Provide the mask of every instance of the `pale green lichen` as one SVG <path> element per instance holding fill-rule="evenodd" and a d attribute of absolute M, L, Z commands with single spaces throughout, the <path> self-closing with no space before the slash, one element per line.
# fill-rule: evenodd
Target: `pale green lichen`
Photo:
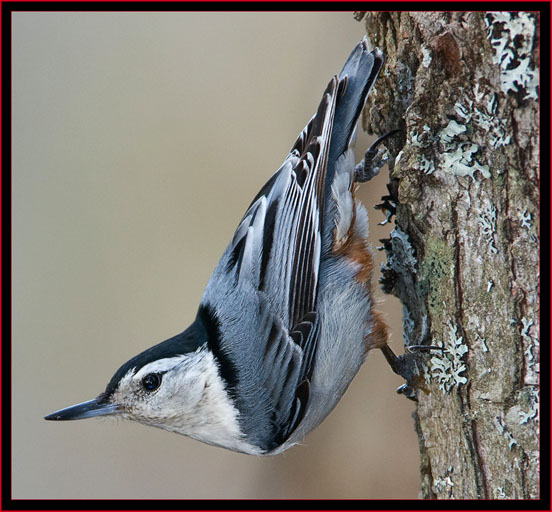
<path fill-rule="evenodd" d="M 468 127 L 474 116 L 470 109 L 473 105 L 473 101 L 470 101 L 469 107 L 457 102 L 454 107 L 458 120 L 449 120 L 447 126 L 438 133 L 437 137 L 444 150 L 440 159 L 441 167 L 446 171 L 458 176 L 470 176 L 475 179 L 474 175 L 475 171 L 480 171 L 485 178 L 491 178 L 490 170 L 488 166 L 480 163 L 474 155 L 480 151 L 480 146 L 471 140 L 462 140 L 468 132 Z M 482 116 L 475 116 L 478 119 Z"/>
<path fill-rule="evenodd" d="M 499 433 L 505 437 L 508 443 L 509 449 L 512 450 L 515 445 L 518 445 L 518 443 L 510 432 L 504 424 L 500 416 L 495 416 L 495 424 Z"/>
<path fill-rule="evenodd" d="M 445 478 L 439 478 L 434 480 L 433 483 L 434 491 L 437 493 L 442 493 L 446 491 L 451 491 L 454 486 L 454 484 L 450 476 L 446 476 Z"/>
<path fill-rule="evenodd" d="M 522 325 L 522 330 L 521 332 L 522 336 L 530 338 L 529 331 L 530 329 L 534 324 L 533 320 L 530 320 L 524 317 L 521 319 Z"/>
<path fill-rule="evenodd" d="M 422 48 L 422 54 L 423 58 L 422 61 L 422 65 L 426 68 L 428 68 L 431 63 L 432 59 L 430 49 L 424 46 Z"/>
<path fill-rule="evenodd" d="M 498 488 L 494 489 L 494 499 L 506 499 L 507 497 L 502 487 L 496 487 Z"/>
<path fill-rule="evenodd" d="M 442 143 L 449 144 L 452 142 L 453 138 L 465 132 L 466 132 L 466 126 L 459 124 L 454 120 L 450 120 L 447 126 L 440 132 L 439 136 Z"/>
<path fill-rule="evenodd" d="M 512 135 L 508 134 L 502 123 L 501 118 L 498 114 L 498 108 L 496 100 L 496 96 L 493 92 L 487 98 L 485 102 L 479 100 L 481 105 L 474 108 L 467 121 L 472 121 L 473 125 L 481 130 L 486 136 L 485 138 L 492 149 L 496 149 L 510 144 Z"/>
<path fill-rule="evenodd" d="M 441 477 L 434 479 L 432 484 L 433 490 L 436 494 L 441 494 L 446 492 L 451 498 L 453 490 L 455 485 L 451 478 L 453 471 L 453 466 L 449 466 L 448 470 L 447 470 L 446 474 Z"/>
<path fill-rule="evenodd" d="M 453 387 L 462 385 L 467 383 L 467 378 L 462 375 L 467 369 L 464 360 L 464 356 L 469 350 L 468 346 L 463 342 L 463 336 L 457 336 L 458 327 L 449 322 L 449 332 L 448 338 L 440 342 L 434 340 L 433 344 L 443 348 L 442 355 L 432 357 L 429 363 L 429 379 L 426 371 L 426 383 L 435 380 L 439 384 L 439 388 L 446 394 L 450 393 Z"/>
<path fill-rule="evenodd" d="M 529 411 L 519 411 L 520 420 L 520 424 L 526 424 L 531 420 L 535 421 L 539 421 L 539 388 L 531 388 L 529 392 L 528 400 L 529 404 Z"/>
<path fill-rule="evenodd" d="M 402 156 L 403 156 L 403 151 L 405 150 L 401 150 L 398 154 L 395 159 L 395 166 L 397 166 L 398 165 L 400 161 Z"/>
<path fill-rule="evenodd" d="M 486 343 L 486 339 L 482 338 L 481 337 L 481 341 L 483 348 L 483 350 L 486 354 L 489 350 L 488 347 Z"/>
<path fill-rule="evenodd" d="M 478 224 L 481 226 L 484 238 L 485 238 L 492 254 L 498 254 L 498 249 L 495 242 L 496 226 L 497 211 L 495 205 L 491 203 L 486 206 L 480 214 L 478 218 Z"/>
<path fill-rule="evenodd" d="M 532 214 L 526 210 L 522 213 L 521 220 L 521 225 L 522 227 L 527 229 L 531 228 L 532 224 Z"/>
<path fill-rule="evenodd" d="M 441 160 L 443 169 L 457 176 L 470 176 L 475 181 L 474 172 L 479 170 L 486 179 L 491 177 L 489 166 L 480 164 L 472 155 L 479 151 L 479 147 L 476 143 L 466 142 L 458 145 L 454 151 L 444 153 Z"/>
<path fill-rule="evenodd" d="M 486 94 L 480 91 L 477 83 L 474 90 L 474 96 L 479 105 L 475 105 L 473 100 L 468 100 L 467 106 L 457 101 L 454 108 L 457 119 L 450 120 L 446 127 L 438 133 L 438 138 L 445 151 L 441 158 L 444 169 L 458 176 L 470 176 L 474 179 L 474 174 L 478 169 L 486 179 L 491 177 L 489 167 L 479 162 L 474 155 L 480 151 L 480 146 L 472 141 L 461 140 L 462 136 L 477 130 L 481 131 L 484 135 L 483 140 L 487 141 L 488 144 L 493 150 L 511 143 L 511 136 L 507 134 L 497 113 L 497 106 L 494 94 L 489 95 L 486 102 L 482 101 Z"/>
<path fill-rule="evenodd" d="M 416 147 L 424 147 L 428 145 L 431 141 L 431 129 L 428 125 L 424 125 L 420 134 L 416 133 L 415 131 L 411 131 L 409 135 L 410 137 L 410 145 Z"/>
<path fill-rule="evenodd" d="M 426 174 L 431 174 L 435 171 L 435 166 L 433 162 L 429 160 L 424 156 L 422 156 L 419 162 L 418 162 L 420 170 L 424 172 Z"/>
<path fill-rule="evenodd" d="M 433 140 L 430 127 L 425 124 L 420 135 L 414 131 L 410 131 L 410 145 L 414 147 L 425 148 L 430 148 L 433 144 Z M 435 170 L 435 164 L 423 154 L 419 154 L 414 165 L 426 174 L 432 174 Z"/>
<path fill-rule="evenodd" d="M 478 332 L 475 332 L 475 339 L 480 343 L 482 347 L 482 351 L 485 353 L 489 353 L 489 349 L 486 342 L 486 339 L 481 336 Z M 490 369 L 486 369 L 482 372 L 484 373 L 488 373 Z"/>
<path fill-rule="evenodd" d="M 381 265 L 381 271 L 383 272 L 390 269 L 399 274 L 417 273 L 417 269 L 418 263 L 414 254 L 414 250 L 408 239 L 408 235 L 405 233 L 397 226 L 390 234 L 391 251 L 386 262 Z"/>
<path fill-rule="evenodd" d="M 531 55 L 535 33 L 535 19 L 534 14 L 527 12 L 488 12 L 485 17 L 485 22 L 487 26 L 488 36 L 494 51 L 493 62 L 500 67 L 501 75 L 501 89 L 506 93 L 519 91 L 523 89 L 525 93 L 524 99 L 538 99 L 539 76 L 538 71 L 531 61 Z"/>
<path fill-rule="evenodd" d="M 523 341 L 526 346 L 524 353 L 526 368 L 525 382 L 529 384 L 538 384 L 540 371 L 539 354 L 540 356 L 540 347 L 539 338 L 530 334 L 531 327 L 534 325 L 534 321 L 523 317 L 521 320 L 522 325 L 521 334 Z"/>

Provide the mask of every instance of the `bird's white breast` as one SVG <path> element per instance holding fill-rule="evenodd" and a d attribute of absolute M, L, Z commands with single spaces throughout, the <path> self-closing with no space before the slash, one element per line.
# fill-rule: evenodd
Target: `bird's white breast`
<path fill-rule="evenodd" d="M 263 451 L 246 441 L 239 423 L 239 412 L 226 390 L 224 382 L 220 376 L 216 360 L 212 352 L 204 346 L 194 353 L 179 356 L 182 361 L 163 376 L 163 383 L 157 395 L 148 400 L 141 400 L 128 404 L 121 416 L 146 424 L 188 436 L 206 443 L 251 454 L 259 454 Z M 156 369 L 165 359 L 149 365 L 136 374 L 140 379 L 143 374 Z M 129 374 L 120 382 L 124 385 L 126 380 L 133 377 Z"/>

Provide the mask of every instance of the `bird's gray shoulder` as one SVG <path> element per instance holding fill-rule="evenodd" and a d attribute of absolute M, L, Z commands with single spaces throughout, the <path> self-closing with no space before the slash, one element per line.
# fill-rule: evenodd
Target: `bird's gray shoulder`
<path fill-rule="evenodd" d="M 284 442 L 294 430 L 304 415 L 308 401 L 309 381 L 304 377 L 305 353 L 299 342 L 315 332 L 314 317 L 305 319 L 298 331 L 289 332 L 266 299 L 253 297 L 241 301 L 241 321 L 237 319 L 236 312 L 227 307 L 202 302 L 198 312 L 198 318 L 207 333 L 207 345 L 213 354 L 226 390 L 239 412 L 239 420 L 242 430 L 247 435 L 247 441 L 266 451 L 270 451 Z"/>

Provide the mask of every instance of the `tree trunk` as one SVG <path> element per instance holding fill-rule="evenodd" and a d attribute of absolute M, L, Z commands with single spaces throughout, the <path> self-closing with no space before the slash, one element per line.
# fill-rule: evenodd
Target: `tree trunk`
<path fill-rule="evenodd" d="M 403 304 L 405 345 L 427 343 L 444 348 L 423 357 L 415 420 L 421 452 L 421 495 L 425 498 L 501 498 L 534 499 L 539 497 L 539 111 L 538 99 L 539 21 L 537 13 L 451 13 L 368 13 L 364 18 L 371 43 L 384 51 L 387 60 L 364 114 L 364 124 L 378 134 L 402 126 L 403 138 L 387 143 L 392 153 L 390 195 L 384 204 L 396 213 L 396 225 L 385 245 L 388 258 L 381 281 L 385 290 L 398 296 Z"/>

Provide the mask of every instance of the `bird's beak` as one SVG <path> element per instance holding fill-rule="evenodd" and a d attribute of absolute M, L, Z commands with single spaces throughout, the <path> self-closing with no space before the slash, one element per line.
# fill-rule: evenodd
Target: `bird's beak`
<path fill-rule="evenodd" d="M 54 420 L 58 421 L 83 419 L 92 417 L 110 415 L 116 413 L 118 410 L 118 406 L 114 404 L 98 402 L 98 399 L 94 399 L 65 408 L 52 413 L 44 417 L 45 420 Z"/>

